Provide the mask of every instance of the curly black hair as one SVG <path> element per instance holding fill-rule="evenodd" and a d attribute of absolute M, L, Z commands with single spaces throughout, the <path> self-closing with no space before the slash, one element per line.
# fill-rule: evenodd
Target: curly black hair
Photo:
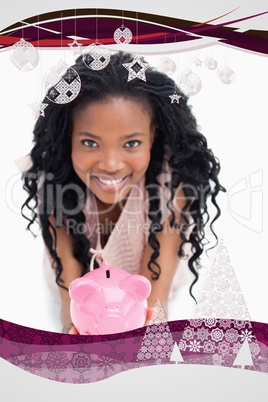
<path fill-rule="evenodd" d="M 148 241 L 153 250 L 148 268 L 152 273 L 152 279 L 157 280 L 162 271 L 156 260 L 160 252 L 160 245 L 155 235 L 163 229 L 161 224 L 160 197 L 157 190 L 158 176 L 162 171 L 164 160 L 168 154 L 168 163 L 172 172 L 171 181 L 164 184 L 172 191 L 167 204 L 172 216 L 170 227 L 178 225 L 171 205 L 176 189 L 181 185 L 185 196 L 185 205 L 181 212 L 183 223 L 180 228 L 181 240 L 178 255 L 183 256 L 183 245 L 190 242 L 192 249 L 192 254 L 188 261 L 188 265 L 195 278 L 190 287 L 190 293 L 193 297 L 192 288 L 198 279 L 199 258 L 204 250 L 204 245 L 206 241 L 204 227 L 210 220 L 208 209 L 209 199 L 216 208 L 215 216 L 209 224 L 217 242 L 217 237 L 212 228 L 213 223 L 220 215 L 220 209 L 216 200 L 218 193 L 225 190 L 219 183 L 218 176 L 220 169 L 219 162 L 207 145 L 206 138 L 198 131 L 196 120 L 188 103 L 188 99 L 175 84 L 171 78 L 151 67 L 146 70 L 146 81 L 138 78 L 128 81 L 128 71 L 122 64 L 132 62 L 134 56 L 121 52 L 112 55 L 108 66 L 100 71 L 92 70 L 87 67 L 81 55 L 72 67 L 79 75 L 81 82 L 81 89 L 78 96 L 69 104 L 57 104 L 45 98 L 44 103 L 48 103 L 45 117 L 39 116 L 34 129 L 34 144 L 30 154 L 32 161 L 32 166 L 23 176 L 24 189 L 28 192 L 28 196 L 22 207 L 22 215 L 29 220 L 27 229 L 31 230 L 31 225 L 39 219 L 43 238 L 51 256 L 56 274 L 56 281 L 59 286 L 65 288 L 61 275 L 63 269 L 56 247 L 57 240 L 55 228 L 51 224 L 49 218 L 53 213 L 59 226 L 72 217 L 71 233 L 75 240 L 74 257 L 81 262 L 83 268 L 82 275 L 86 273 L 91 260 L 89 253 L 90 241 L 75 228 L 86 222 L 82 207 L 86 199 L 87 189 L 74 170 L 71 158 L 71 140 L 73 111 L 90 103 L 103 101 L 111 97 L 120 97 L 137 101 L 150 112 L 155 129 L 155 136 L 151 151 L 151 158 L 146 174 L 145 184 L 150 200 L 148 215 L 151 221 Z M 63 196 L 63 205 L 58 205 L 55 198 L 56 188 L 58 184 L 68 187 Z M 170 96 L 175 92 L 180 96 L 179 102 L 171 102 Z M 68 184 L 79 187 L 80 195 L 75 191 Z M 25 212 L 25 208 L 30 211 L 30 217 Z M 99 266 L 94 260 L 94 269 Z M 71 217 L 67 212 L 74 211 Z"/>

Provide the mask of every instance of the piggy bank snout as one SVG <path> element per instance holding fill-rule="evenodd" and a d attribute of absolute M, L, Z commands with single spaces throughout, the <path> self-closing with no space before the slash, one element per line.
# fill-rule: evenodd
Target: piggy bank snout
<path fill-rule="evenodd" d="M 124 319 L 125 313 L 124 315 L 120 309 L 120 304 L 118 303 L 106 303 L 102 308 L 96 320 L 97 322 L 98 323 L 108 318 L 109 317 L 112 319 Z"/>

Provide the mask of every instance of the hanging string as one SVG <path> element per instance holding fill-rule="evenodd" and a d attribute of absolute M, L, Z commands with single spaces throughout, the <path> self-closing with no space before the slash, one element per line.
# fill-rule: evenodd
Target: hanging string
<path fill-rule="evenodd" d="M 24 39 L 24 26 L 23 21 L 21 21 L 22 27 L 22 39 Z"/>
<path fill-rule="evenodd" d="M 61 37 L 60 42 L 61 40 L 60 44 L 61 43 L 60 47 L 61 49 L 61 54 L 63 54 L 62 43 L 63 45 L 63 23 L 62 18 L 63 14 L 61 12 Z M 64 60 L 64 57 L 63 58 Z"/>
<path fill-rule="evenodd" d="M 89 270 L 90 272 L 93 271 L 94 267 L 94 262 L 97 257 L 100 257 L 103 261 L 103 256 L 104 250 L 100 249 L 102 250 L 98 250 L 91 248 L 90 247 L 90 252 L 93 254 L 91 258 Z"/>
<path fill-rule="evenodd" d="M 37 41 L 38 53 L 39 51 L 39 44 L 40 36 L 39 31 L 40 33 L 39 22 L 39 16 L 38 14 L 37 23 Z M 41 98 L 42 94 L 42 84 L 41 85 L 40 87 L 38 84 L 38 99 Z M 40 70 L 39 68 L 40 74 L 40 82 L 42 83 L 42 71 L 41 68 L 42 70 L 41 61 L 41 54 L 40 57 Z"/>
<path fill-rule="evenodd" d="M 178 51 L 177 64 L 177 77 L 179 78 L 177 78 L 179 81 L 180 73 L 180 55 Z M 175 44 L 176 42 L 176 33 L 175 35 Z"/>
<path fill-rule="evenodd" d="M 75 36 L 74 34 L 75 38 L 74 40 L 78 39 L 76 37 L 76 9 L 74 9 L 74 30 Z"/>
<path fill-rule="evenodd" d="M 138 11 L 136 14 L 136 44 L 138 44 Z"/>
<path fill-rule="evenodd" d="M 97 12 L 97 8 L 96 10 L 96 44 L 98 41 L 98 23 Z"/>

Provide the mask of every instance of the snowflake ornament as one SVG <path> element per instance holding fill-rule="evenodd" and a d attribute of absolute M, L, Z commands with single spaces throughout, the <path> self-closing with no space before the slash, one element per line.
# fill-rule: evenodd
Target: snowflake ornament
<path fill-rule="evenodd" d="M 127 69 L 129 73 L 128 77 L 128 81 L 130 81 L 136 78 L 146 81 L 146 77 L 145 72 L 149 66 L 149 64 L 145 62 L 142 62 L 138 56 L 135 56 L 135 57 L 132 62 L 128 63 L 124 63 L 123 66 Z"/>
<path fill-rule="evenodd" d="M 50 88 L 46 95 L 48 99 L 55 103 L 60 104 L 65 104 L 70 102 L 75 99 L 78 95 L 80 91 L 81 87 L 81 81 L 78 73 L 70 66 L 57 84 Z"/>
<path fill-rule="evenodd" d="M 199 93 L 202 87 L 202 82 L 199 76 L 189 69 L 188 69 L 183 72 L 182 73 L 179 82 L 179 86 L 182 91 L 183 92 L 188 96 L 197 95 L 195 94 Z"/>
<path fill-rule="evenodd" d="M 95 43 L 88 46 L 83 53 L 83 60 L 85 64 L 89 69 L 96 70 L 101 70 L 107 66 L 109 64 L 110 60 L 110 51 L 104 46 L 100 43 Z"/>
<path fill-rule="evenodd" d="M 60 81 L 63 74 L 67 69 L 68 68 L 68 64 L 64 61 L 63 60 L 59 60 L 57 64 L 48 70 L 44 75 L 42 80 L 42 84 L 44 88 L 45 93 L 47 92 L 49 88 L 55 85 Z"/>
<path fill-rule="evenodd" d="M 10 58 L 12 62 L 19 70 L 24 71 L 28 71 L 32 70 L 38 65 L 39 59 L 39 54 L 36 48 L 30 43 L 21 38 L 19 42 L 17 42 L 11 47 L 10 52 Z"/>
<path fill-rule="evenodd" d="M 221 82 L 225 84 L 230 84 L 234 82 L 236 77 L 235 73 L 234 72 L 230 67 L 226 66 L 221 66 L 217 71 L 217 75 Z"/>
<path fill-rule="evenodd" d="M 160 60 L 160 61 L 157 67 L 159 71 L 160 71 L 164 73 L 169 76 L 176 72 L 176 65 L 174 61 L 169 57 L 165 56 L 163 56 Z"/>
<path fill-rule="evenodd" d="M 132 38 L 132 33 L 130 29 L 123 26 L 122 24 L 122 26 L 116 29 L 114 33 L 114 39 L 117 44 L 128 44 L 131 42 Z"/>
<path fill-rule="evenodd" d="M 218 63 L 217 62 L 214 58 L 210 57 L 206 57 L 204 61 L 204 63 L 208 69 L 213 70 L 214 70 L 218 67 Z"/>

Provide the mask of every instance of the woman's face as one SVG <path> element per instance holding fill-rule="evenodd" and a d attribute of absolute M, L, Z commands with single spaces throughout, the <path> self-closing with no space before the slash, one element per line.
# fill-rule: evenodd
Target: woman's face
<path fill-rule="evenodd" d="M 72 160 L 73 166 L 78 176 L 90 189 L 100 201 L 106 204 L 113 204 L 119 202 L 128 195 L 131 189 L 144 175 L 148 167 L 150 159 L 150 151 L 153 140 L 154 132 L 151 122 L 151 116 L 144 106 L 136 101 L 120 97 L 114 97 L 101 102 L 89 104 L 83 108 L 75 111 L 73 117 L 72 146 Z"/>

